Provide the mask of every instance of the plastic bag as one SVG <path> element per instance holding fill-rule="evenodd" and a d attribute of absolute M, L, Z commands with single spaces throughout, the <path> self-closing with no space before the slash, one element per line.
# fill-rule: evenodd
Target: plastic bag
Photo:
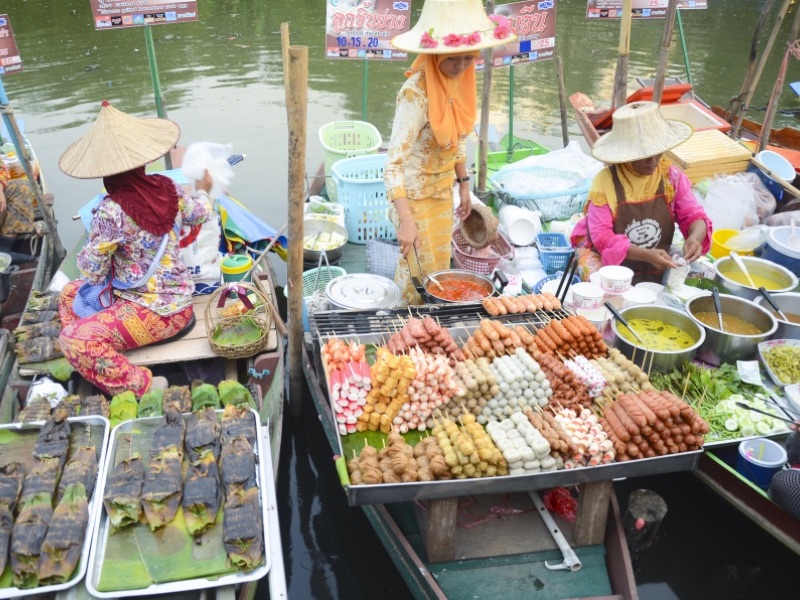
<path fill-rule="evenodd" d="M 192 276 L 193 282 L 213 286 L 219 283 L 221 278 L 221 263 L 222 255 L 220 251 L 220 242 L 222 233 L 218 215 L 214 210 L 210 219 L 202 224 L 195 238 L 186 246 L 181 249 L 181 258 Z"/>
<path fill-rule="evenodd" d="M 558 487 L 546 491 L 543 498 L 544 505 L 550 511 L 555 513 L 568 522 L 575 522 L 577 513 L 577 501 L 565 487 Z"/>
<path fill-rule="evenodd" d="M 794 219 L 800 221 L 800 210 L 795 210 L 793 211 L 788 211 L 775 214 L 766 219 L 765 224 L 772 227 L 779 226 L 784 226 L 791 225 L 791 220 Z"/>
<path fill-rule="evenodd" d="M 605 165 L 583 151 L 579 143 L 573 140 L 565 148 L 539 155 L 534 155 L 502 167 L 501 170 L 512 167 L 520 167 L 525 168 L 533 166 L 544 168 L 549 168 L 576 173 L 580 179 L 593 178 Z"/>
<path fill-rule="evenodd" d="M 748 172 L 739 173 L 744 180 L 748 181 L 753 188 L 754 196 L 755 209 L 760 223 L 762 223 L 775 212 L 777 205 L 776 199 L 756 173 Z"/>
<path fill-rule="evenodd" d="M 212 187 L 209 194 L 212 199 L 224 194 L 234 176 L 233 170 L 227 159 L 232 153 L 232 146 L 228 144 L 222 144 L 207 142 L 197 142 L 189 145 L 182 159 L 181 172 L 192 182 L 202 179 L 205 170 L 208 170 L 213 180 Z"/>
<path fill-rule="evenodd" d="M 769 234 L 769 227 L 762 225 L 746 228 L 725 241 L 725 245 L 732 250 L 739 252 L 751 252 L 765 243 Z"/>
<path fill-rule="evenodd" d="M 706 190 L 705 196 L 698 199 L 711 220 L 715 230 L 724 229 L 733 229 L 738 230 L 744 227 L 755 225 L 759 223 L 754 188 L 747 179 L 743 177 L 744 173 L 715 177 L 710 183 L 695 187 L 701 191 Z"/>

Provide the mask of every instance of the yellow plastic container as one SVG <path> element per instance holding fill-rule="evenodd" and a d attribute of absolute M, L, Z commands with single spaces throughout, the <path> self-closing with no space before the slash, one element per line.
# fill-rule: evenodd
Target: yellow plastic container
<path fill-rule="evenodd" d="M 720 229 L 714 231 L 712 235 L 712 241 L 710 250 L 710 254 L 716 259 L 718 259 L 729 256 L 732 249 L 725 245 L 725 242 L 735 235 L 739 233 L 739 231 L 734 229 Z M 742 256 L 753 256 L 753 251 L 738 251 L 738 254 Z"/>
<path fill-rule="evenodd" d="M 223 257 L 220 266 L 224 283 L 225 282 L 242 281 L 245 275 L 253 267 L 253 261 L 251 257 L 246 255 L 237 254 Z"/>

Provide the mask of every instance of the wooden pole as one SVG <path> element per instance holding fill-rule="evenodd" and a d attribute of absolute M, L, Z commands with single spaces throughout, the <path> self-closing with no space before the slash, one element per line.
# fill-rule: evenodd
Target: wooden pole
<path fill-rule="evenodd" d="M 668 67 L 669 55 L 677 13 L 677 0 L 669 0 L 668 8 L 660 52 L 653 93 L 653 101 L 660 104 L 662 98 L 666 73 Z"/>
<path fill-rule="evenodd" d="M 303 256 L 303 211 L 305 199 L 305 172 L 307 111 L 308 59 L 308 48 L 304 46 L 290 46 L 288 50 L 287 79 L 287 117 L 289 132 L 288 152 L 289 156 L 288 199 L 289 225 L 288 272 L 287 281 L 290 291 L 288 298 L 289 337 L 288 342 L 289 359 L 290 393 L 290 412 L 293 417 L 298 418 L 302 412 L 303 386 L 302 350 L 303 338 L 302 315 L 303 296 L 302 290 Z"/>
<path fill-rule="evenodd" d="M 620 33 L 619 54 L 616 68 L 614 84 L 614 92 L 612 101 L 614 108 L 618 108 L 626 104 L 627 92 L 628 66 L 629 62 L 631 29 L 632 25 L 632 0 L 623 0 L 621 24 L 620 25 Z"/>
<path fill-rule="evenodd" d="M 484 62 L 480 125 L 479 138 L 478 169 L 476 187 L 476 191 L 479 197 L 483 200 L 486 192 L 488 142 L 489 120 L 491 91 L 493 74 L 492 53 L 492 49 L 482 51 L 482 57 Z M 488 0 L 486 9 L 488 14 L 494 13 L 494 0 Z"/>
<path fill-rule="evenodd" d="M 567 114 L 567 102 L 564 77 L 562 56 L 558 55 L 556 58 L 556 63 L 558 86 L 559 95 L 560 115 L 562 131 L 562 136 L 563 146 L 566 147 L 569 143 L 568 123 Z"/>
<path fill-rule="evenodd" d="M 289 22 L 283 22 L 280 29 L 281 33 L 281 44 L 283 68 L 284 82 L 286 100 L 287 108 L 289 103 L 289 76 L 288 71 L 289 59 L 288 52 L 290 44 Z"/>
<path fill-rule="evenodd" d="M 736 108 L 736 114 L 730 135 L 733 139 L 737 139 L 740 128 L 751 100 L 767 62 L 781 25 L 790 6 L 791 0 L 784 0 L 784 3 L 776 19 L 769 37 L 765 45 L 760 59 L 750 82 L 748 86 L 743 91 L 734 101 Z M 772 2 L 778 0 L 769 0 L 762 14 L 767 14 L 767 9 Z"/>

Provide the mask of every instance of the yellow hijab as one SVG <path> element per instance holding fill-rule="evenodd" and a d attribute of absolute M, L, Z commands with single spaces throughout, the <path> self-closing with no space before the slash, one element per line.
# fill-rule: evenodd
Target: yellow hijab
<path fill-rule="evenodd" d="M 438 69 L 441 62 L 453 54 L 421 54 L 415 60 L 405 75 L 409 77 L 420 71 L 424 70 L 428 100 L 428 118 L 436 141 L 443 147 L 457 144 L 460 135 L 468 135 L 475 122 L 477 111 L 477 100 L 475 66 L 471 66 L 456 78 L 448 78 Z"/>
<path fill-rule="evenodd" d="M 629 163 L 620 163 L 616 165 L 617 171 L 625 196 L 625 201 L 634 203 L 651 199 L 655 196 L 660 182 L 664 180 L 665 195 L 668 203 L 673 201 L 675 193 L 674 187 L 669 179 L 668 175 L 671 162 L 663 157 L 654 173 L 648 176 L 641 175 L 634 171 Z M 598 173 L 593 182 L 589 194 L 586 210 L 589 202 L 599 207 L 608 205 L 614 217 L 616 216 L 617 208 L 617 195 L 610 169 L 607 167 Z"/>

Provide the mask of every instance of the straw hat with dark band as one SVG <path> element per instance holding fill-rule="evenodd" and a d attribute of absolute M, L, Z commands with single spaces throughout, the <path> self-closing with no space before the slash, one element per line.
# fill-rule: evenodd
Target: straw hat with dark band
<path fill-rule="evenodd" d="M 395 49 L 420 54 L 456 54 L 477 51 L 514 42 L 517 38 L 511 29 L 510 22 L 506 17 L 497 15 L 487 16 L 481 0 L 426 0 L 424 4 L 418 21 L 412 29 L 393 38 L 390 42 Z"/>
<path fill-rule="evenodd" d="M 663 153 L 683 143 L 693 134 L 693 128 L 684 122 L 665 119 L 657 103 L 646 101 L 629 103 L 613 112 L 613 125 L 611 131 L 598 139 L 592 149 L 592 156 L 605 163 L 625 163 L 643 159 Z"/>
<path fill-rule="evenodd" d="M 90 130 L 63 153 L 59 160 L 59 166 L 63 172 L 75 178 L 88 179 L 105 177 L 125 172 L 145 165 L 163 156 L 175 146 L 180 136 L 180 130 L 177 124 L 167 119 L 154 118 L 144 119 L 131 116 L 116 109 L 104 100 L 100 113 Z"/>

